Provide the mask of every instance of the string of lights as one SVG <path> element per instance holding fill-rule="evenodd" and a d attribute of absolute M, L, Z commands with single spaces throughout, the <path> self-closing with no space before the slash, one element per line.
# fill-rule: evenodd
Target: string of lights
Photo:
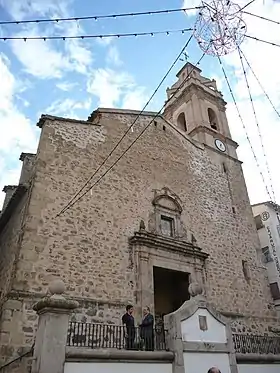
<path fill-rule="evenodd" d="M 130 144 L 125 150 L 111 165 L 95 182 L 91 185 L 75 200 L 66 208 L 68 209 L 64 209 L 64 212 L 71 208 L 72 206 L 78 202 L 104 178 L 115 166 L 126 154 L 133 146 L 143 135 L 148 129 L 153 122 L 154 122 L 157 117 L 161 115 L 161 112 L 165 106 L 171 99 L 175 97 L 175 96 L 184 85 L 185 83 L 188 79 L 195 67 L 200 64 L 201 61 L 204 57 L 206 53 L 204 52 L 200 58 L 190 71 L 182 82 L 177 88 L 173 96 L 170 97 L 164 104 L 161 108 L 155 115 L 153 118 L 144 128 L 139 134 Z M 59 213 L 55 216 L 57 217 L 62 213 Z"/>
<path fill-rule="evenodd" d="M 45 40 L 43 41 L 52 40 L 58 40 L 79 39 L 89 39 L 100 38 L 98 39 L 113 38 L 133 37 L 142 36 L 153 36 L 163 34 L 167 36 L 171 34 L 179 33 L 184 34 L 185 32 L 192 31 L 192 28 L 187 28 L 185 29 L 174 30 L 156 31 L 149 32 L 131 33 L 109 34 L 84 35 L 66 36 L 37 36 L 17 37 L 19 36 L 13 37 L 0 37 L 0 40 L 6 41 L 11 40 L 21 40 L 25 42 L 33 40 Z"/>
<path fill-rule="evenodd" d="M 262 16 L 258 15 L 245 11 L 243 11 L 243 13 L 257 18 L 268 21 L 269 22 L 270 22 L 280 25 L 280 22 L 278 21 L 273 20 Z"/>
<path fill-rule="evenodd" d="M 263 92 L 266 97 L 270 103 L 272 107 L 280 119 L 280 114 L 279 112 L 268 95 L 266 91 L 258 78 L 253 69 L 251 65 L 245 55 L 243 51 L 240 48 L 240 51 L 247 64 L 255 78 Z"/>
<path fill-rule="evenodd" d="M 242 69 L 246 84 L 251 105 L 255 120 L 256 125 L 257 127 L 261 145 L 262 150 L 269 179 L 271 185 L 270 186 L 272 193 L 274 203 L 275 201 L 275 195 L 272 180 L 271 173 L 266 154 L 264 145 L 261 131 L 254 104 L 250 86 L 249 83 L 246 70 L 243 61 L 242 55 L 239 47 L 237 48 L 242 68 Z"/>
<path fill-rule="evenodd" d="M 232 98 L 234 104 L 239 118 L 245 132 L 246 138 L 248 142 L 250 147 L 255 161 L 261 177 L 267 193 L 270 199 L 272 200 L 271 195 L 266 182 L 261 168 L 257 157 L 255 152 L 246 127 L 240 111 L 232 89 L 227 75 L 225 70 L 221 59 L 219 55 L 217 55 L 218 60 L 220 65 L 226 82 Z"/>
<path fill-rule="evenodd" d="M 174 61 L 158 85 L 149 99 L 146 103 L 143 108 L 138 114 L 132 123 L 128 128 L 123 135 L 101 163 L 93 173 L 87 180 L 84 185 L 80 188 L 70 200 L 67 204 L 56 216 L 57 217 L 66 211 L 66 210 L 69 206 L 74 200 L 84 189 L 93 179 L 104 165 L 118 147 L 123 140 L 133 127 L 141 115 L 150 103 L 166 79 L 169 74 L 176 64 L 188 46 L 192 39 L 193 35 L 191 35 Z"/>
<path fill-rule="evenodd" d="M 262 40 L 264 39 L 259 39 L 259 38 L 248 35 L 245 35 L 245 37 L 251 39 L 262 42 L 262 43 L 271 44 L 269 45 L 280 47 L 280 44 L 275 43 L 270 41 Z"/>
<path fill-rule="evenodd" d="M 26 20 L 4 21 L 0 21 L 0 25 L 10 25 L 15 24 L 20 25 L 18 24 L 41 23 L 59 22 L 74 21 L 93 20 L 106 19 L 110 19 L 110 18 L 114 19 L 122 17 L 130 17 L 152 15 L 161 14 L 165 14 L 179 12 L 186 12 L 190 10 L 197 10 L 202 8 L 202 6 L 198 6 L 196 7 L 184 8 L 180 8 L 160 10 L 150 11 L 136 12 L 122 13 L 116 14 L 98 15 L 88 16 L 76 17 L 56 18 L 34 19 L 30 20 Z"/>

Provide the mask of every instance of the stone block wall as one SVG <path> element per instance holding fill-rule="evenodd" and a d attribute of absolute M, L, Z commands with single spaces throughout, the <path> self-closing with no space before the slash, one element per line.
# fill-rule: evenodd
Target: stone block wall
<path fill-rule="evenodd" d="M 21 355 L 27 349 L 32 347 L 37 326 L 37 315 L 33 310 L 34 300 L 27 299 L 22 297 L 10 296 L 10 298 L 4 302 L 2 307 L 0 341 L 0 366 L 5 363 Z"/>
<path fill-rule="evenodd" d="M 207 265 L 207 294 L 220 309 L 240 313 L 248 312 L 253 314 L 272 315 L 273 311 L 268 308 L 271 298 L 264 284 L 264 275 L 256 258 L 256 249 L 259 245 L 240 163 L 230 158 L 226 159 L 228 174 L 224 174 L 222 164 L 225 158 L 209 149 L 202 150 L 169 128 L 163 120 L 157 120 L 111 172 L 86 196 L 58 218 L 54 216 L 68 203 L 70 198 L 87 179 L 124 132 L 135 116 L 103 113 L 100 125 L 82 124 L 55 120 L 46 122 L 43 127 L 37 158 L 37 169 L 33 196 L 30 202 L 29 213 L 32 219 L 28 219 L 14 286 L 16 290 L 22 290 L 24 285 L 30 292 L 40 292 L 56 277 L 61 277 L 67 285 L 69 295 L 94 299 L 98 301 L 127 303 L 133 301 L 135 296 L 135 276 L 128 239 L 138 229 L 141 218 L 147 223 L 153 209 L 152 202 L 154 191 L 167 187 L 181 199 L 183 208 L 182 219 L 187 229 L 193 232 L 200 247 L 210 255 Z M 112 158 L 112 162 L 135 137 L 152 118 L 144 115 Z M 244 278 L 242 260 L 246 261 L 250 272 L 250 281 Z M 232 213 L 232 198 L 237 212 Z"/>

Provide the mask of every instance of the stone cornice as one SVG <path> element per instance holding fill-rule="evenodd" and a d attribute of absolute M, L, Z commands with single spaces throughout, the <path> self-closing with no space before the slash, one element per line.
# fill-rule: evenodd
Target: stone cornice
<path fill-rule="evenodd" d="M 235 149 L 240 145 L 230 138 L 225 136 L 218 132 L 208 127 L 204 126 L 199 126 L 195 128 L 189 133 L 189 136 L 191 136 L 194 134 L 201 132 L 205 132 L 211 135 L 213 135 L 213 137 L 218 138 L 235 147 Z"/>
<path fill-rule="evenodd" d="M 180 239 L 166 237 L 154 234 L 144 231 L 139 232 L 135 232 L 134 236 L 129 239 L 130 245 L 144 246 L 152 248 L 161 249 L 174 252 L 181 253 L 189 256 L 198 258 L 202 260 L 206 260 L 210 254 L 203 252 L 201 248 L 195 246 L 188 242 L 179 240 Z"/>
<path fill-rule="evenodd" d="M 96 115 L 104 113 L 107 114 L 118 114 L 125 115 L 148 116 L 153 117 L 158 116 L 158 112 L 147 111 L 143 111 L 127 109 L 109 108 L 99 108 L 95 110 L 94 110 L 89 117 L 88 120 L 91 121 Z"/>
<path fill-rule="evenodd" d="M 1 233 L 11 217 L 16 207 L 23 196 L 26 192 L 27 191 L 27 187 L 23 185 L 19 184 L 16 189 L 8 203 L 6 207 L 2 213 L 0 217 L 0 235 Z"/>
<path fill-rule="evenodd" d="M 221 153 L 218 149 L 216 149 L 213 147 L 206 144 L 204 144 L 205 148 L 209 149 L 214 152 L 221 155 L 221 154 L 225 157 L 232 160 L 237 163 L 241 164 L 244 163 L 237 158 L 231 156 L 225 153 Z"/>
<path fill-rule="evenodd" d="M 98 124 L 90 122 L 86 120 L 80 120 L 68 118 L 66 118 L 55 116 L 50 115 L 42 114 L 38 122 L 37 121 L 37 126 L 42 129 L 43 126 L 47 120 L 52 121 L 57 121 L 75 123 L 79 124 L 92 125 L 97 125 L 98 127 Z"/>
<path fill-rule="evenodd" d="M 24 161 L 27 156 L 27 158 L 30 157 L 28 158 L 32 157 L 31 158 L 36 156 L 36 154 L 30 153 L 21 153 L 19 160 L 22 161 Z"/>
<path fill-rule="evenodd" d="M 178 104 L 182 98 L 186 100 L 190 99 L 191 96 L 195 94 L 198 98 L 203 99 L 207 98 L 206 99 L 215 105 L 219 104 L 218 105 L 218 108 L 222 111 L 226 110 L 225 106 L 227 104 L 221 96 L 219 96 L 212 94 L 202 87 L 201 87 L 194 82 L 192 81 L 191 83 L 182 90 L 181 90 L 179 95 L 176 95 L 176 100 L 171 100 L 170 104 L 169 104 L 165 107 L 165 111 L 169 110 L 174 111 L 174 107 L 178 105 Z M 213 93 L 215 92 L 214 90 Z"/>

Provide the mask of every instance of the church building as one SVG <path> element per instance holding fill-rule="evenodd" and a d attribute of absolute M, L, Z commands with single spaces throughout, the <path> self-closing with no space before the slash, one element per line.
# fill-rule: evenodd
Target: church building
<path fill-rule="evenodd" d="M 242 170 L 242 162 L 238 159 L 236 151 L 238 145 L 231 137 L 226 114 L 226 103 L 214 80 L 203 77 L 199 68 L 188 63 L 177 73 L 177 80 L 167 91 L 167 100 L 162 114 L 144 111 L 107 162 L 87 185 L 88 193 L 59 214 L 77 192 L 87 181 L 138 116 L 139 111 L 109 108 L 97 108 L 85 121 L 42 114 L 38 124 L 41 134 L 36 154 L 21 153 L 22 171 L 18 186 L 5 186 L 6 197 L 0 219 L 0 305 L 1 309 L 0 334 L 0 355 L 6 359 L 17 354 L 18 350 L 33 344 L 37 319 L 33 305 L 45 295 L 49 285 L 55 279 L 63 279 L 68 297 L 79 302 L 79 309 L 71 316 L 71 320 L 93 323 L 121 324 L 121 318 L 127 304 L 134 304 L 136 321 L 140 321 L 143 307 L 148 306 L 159 324 L 163 320 L 163 316 L 177 310 L 189 297 L 188 287 L 192 281 L 203 285 L 206 298 L 220 314 L 230 319 L 233 333 L 259 334 L 273 334 L 279 322 L 274 306 L 264 265 L 257 254 L 260 246 Z M 122 157 L 122 154 L 145 128 L 145 132 Z M 113 168 L 106 173 L 107 169 L 119 158 Z"/>

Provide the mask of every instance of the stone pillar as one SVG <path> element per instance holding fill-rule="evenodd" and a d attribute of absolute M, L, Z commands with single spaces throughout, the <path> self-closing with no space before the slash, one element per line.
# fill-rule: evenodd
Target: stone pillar
<path fill-rule="evenodd" d="M 34 359 L 32 367 L 32 373 L 63 373 L 64 367 L 67 336 L 69 321 L 69 317 L 72 311 L 73 310 L 78 307 L 78 303 L 75 301 L 65 299 L 62 295 L 65 289 L 64 285 L 62 281 L 57 281 L 50 285 L 49 291 L 52 295 L 41 300 L 33 307 L 39 316 L 38 330 L 37 331 L 34 350 Z"/>

